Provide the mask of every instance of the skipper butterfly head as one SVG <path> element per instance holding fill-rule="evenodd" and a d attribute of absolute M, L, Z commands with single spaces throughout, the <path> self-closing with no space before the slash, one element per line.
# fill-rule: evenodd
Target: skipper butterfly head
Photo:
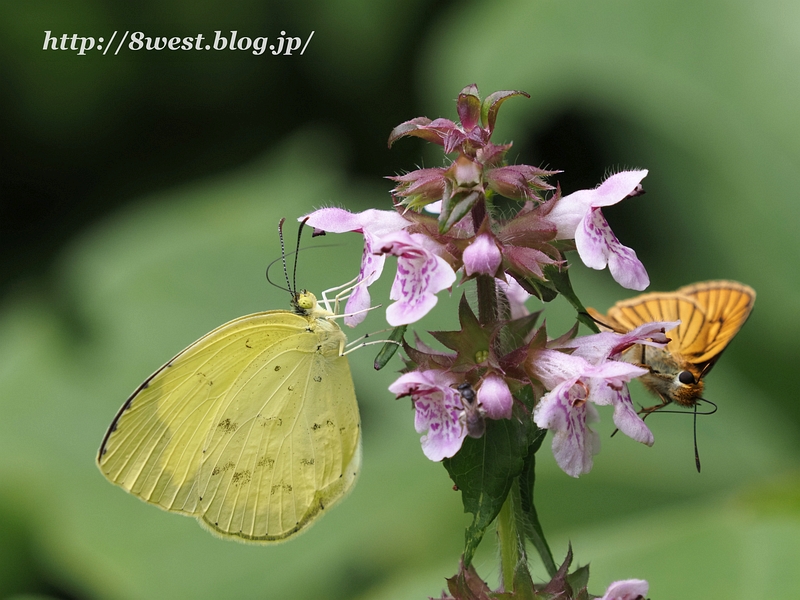
<path fill-rule="evenodd" d="M 684 364 L 682 370 L 675 374 L 670 374 L 672 381 L 672 389 L 669 398 L 674 402 L 683 406 L 694 406 L 701 399 L 704 387 L 704 383 L 699 369 L 690 364 Z"/>

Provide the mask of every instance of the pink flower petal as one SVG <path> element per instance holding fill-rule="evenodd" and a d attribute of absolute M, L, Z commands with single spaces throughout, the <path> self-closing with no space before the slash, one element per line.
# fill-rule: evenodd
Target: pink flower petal
<path fill-rule="evenodd" d="M 429 370 L 424 372 L 414 371 L 404 374 L 388 387 L 390 391 L 399 395 L 411 395 L 415 409 L 415 427 L 418 433 L 428 432 L 421 438 L 423 452 L 431 461 L 438 461 L 452 456 L 459 451 L 467 432 L 463 424 L 464 420 L 463 416 L 464 410 L 459 392 L 451 386 L 457 379 L 451 374 L 437 370 Z"/>
<path fill-rule="evenodd" d="M 595 269 L 600 270 L 609 265 L 612 276 L 619 283 L 629 289 L 644 290 L 649 284 L 649 279 L 643 266 L 633 250 L 622 245 L 616 237 L 599 209 L 592 209 L 581 222 L 575 232 L 575 241 L 578 254 L 586 266 Z"/>
<path fill-rule="evenodd" d="M 642 419 L 637 413 L 633 407 L 628 388 L 626 386 L 617 392 L 619 397 L 613 402 L 614 408 L 613 420 L 617 428 L 630 438 L 635 440 L 648 446 L 652 446 L 654 442 L 654 436 Z"/>
<path fill-rule="evenodd" d="M 489 373 L 483 380 L 480 387 L 477 392 L 477 400 L 484 410 L 487 417 L 493 419 L 506 419 L 511 418 L 512 414 L 513 399 L 510 391 L 504 379 L 495 373 Z"/>
<path fill-rule="evenodd" d="M 625 171 L 612 175 L 605 180 L 594 190 L 592 190 L 594 197 L 591 204 L 592 207 L 598 207 L 614 205 L 622 200 L 632 193 L 641 182 L 644 177 L 648 174 L 648 170 L 635 170 L 633 171 Z"/>
<path fill-rule="evenodd" d="M 557 463 L 568 475 L 575 477 L 590 471 L 593 464 L 593 455 L 599 453 L 600 443 L 599 435 L 589 427 L 588 423 L 598 421 L 596 410 L 591 404 L 580 399 L 580 386 L 576 385 L 577 379 L 565 381 L 543 396 L 534 411 L 534 420 L 538 426 L 553 431 L 552 450 Z"/>
<path fill-rule="evenodd" d="M 430 311 L 437 302 L 436 293 L 450 287 L 455 281 L 456 277 L 455 273 L 448 263 L 424 246 L 431 244 L 431 240 L 421 234 L 409 234 L 405 231 L 400 231 L 383 238 L 377 251 L 398 256 L 397 273 L 391 289 L 390 298 L 397 301 L 388 307 L 386 314 L 388 323 L 393 326 L 409 324 L 418 320 Z"/>
<path fill-rule="evenodd" d="M 634 250 L 620 244 L 616 247 L 612 248 L 609 257 L 609 270 L 614 280 L 622 286 L 626 288 L 641 291 L 647 288 L 650 282 L 649 277 L 642 263 L 638 259 Z"/>
<path fill-rule="evenodd" d="M 492 234 L 484 233 L 476 237 L 464 251 L 462 257 L 465 269 L 467 275 L 480 274 L 494 276 L 502 261 L 502 256 Z"/>

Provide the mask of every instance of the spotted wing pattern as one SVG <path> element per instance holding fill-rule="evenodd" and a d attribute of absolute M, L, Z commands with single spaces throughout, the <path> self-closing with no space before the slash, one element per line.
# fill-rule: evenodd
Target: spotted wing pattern
<path fill-rule="evenodd" d="M 339 354 L 345 338 L 338 325 L 326 319 L 300 315 L 287 311 L 272 311 L 241 317 L 218 328 L 188 347 L 146 380 L 119 410 L 100 448 L 98 464 L 106 477 L 133 494 L 165 509 L 191 515 L 220 535 L 265 542 L 282 540 L 304 527 L 351 488 L 360 467 L 360 425 L 354 389 L 347 359 Z"/>

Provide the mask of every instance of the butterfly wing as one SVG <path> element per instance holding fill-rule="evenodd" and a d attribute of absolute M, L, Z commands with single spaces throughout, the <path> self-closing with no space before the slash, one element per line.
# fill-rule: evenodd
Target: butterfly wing
<path fill-rule="evenodd" d="M 599 317 L 618 332 L 628 332 L 643 324 L 658 321 L 682 321 L 678 327 L 665 333 L 672 339 L 667 347 L 670 352 L 682 353 L 687 349 L 700 342 L 705 321 L 705 314 L 701 305 L 694 299 L 678 292 L 663 293 L 653 292 L 618 302 L 610 308 L 606 316 Z"/>
<path fill-rule="evenodd" d="M 143 384 L 121 408 L 101 446 L 98 464 L 106 477 L 140 498 L 166 509 L 192 515 L 219 534 L 257 541 L 276 541 L 284 539 L 314 520 L 320 510 L 335 502 L 351 488 L 360 465 L 360 427 L 355 395 L 347 359 L 338 353 L 345 336 L 331 321 L 306 317 L 285 311 L 270 311 L 236 319 L 207 334 L 162 367 Z"/>
<path fill-rule="evenodd" d="M 677 292 L 695 300 L 703 309 L 706 321 L 703 334 L 703 345 L 691 348 L 690 360 L 701 367 L 702 372 L 707 372 L 720 356 L 722 352 L 745 323 L 752 310 L 756 295 L 755 291 L 749 286 L 733 281 L 719 280 L 698 283 L 680 288 Z"/>
<path fill-rule="evenodd" d="M 670 353 L 679 355 L 685 360 L 697 366 L 701 373 L 706 373 L 742 326 L 751 312 L 755 298 L 755 290 L 737 282 L 720 280 L 699 283 L 683 287 L 674 292 L 652 292 L 618 302 L 608 310 L 607 316 L 597 315 L 597 319 L 619 332 L 627 332 L 645 323 L 656 321 L 682 321 L 678 327 L 665 333 L 672 339 L 666 348 Z"/>

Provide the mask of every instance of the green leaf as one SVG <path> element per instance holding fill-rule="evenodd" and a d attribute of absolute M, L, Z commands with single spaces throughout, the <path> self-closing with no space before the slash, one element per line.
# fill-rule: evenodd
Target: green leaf
<path fill-rule="evenodd" d="M 461 449 L 454 457 L 444 460 L 443 463 L 453 481 L 461 492 L 464 511 L 473 514 L 473 521 L 466 531 L 466 542 L 464 556 L 465 564 L 470 564 L 475 551 L 487 528 L 497 516 L 511 487 L 514 478 L 519 474 L 523 467 L 522 448 L 526 446 L 520 424 L 515 420 L 487 420 L 485 435 L 478 439 L 466 437 Z"/>
<path fill-rule="evenodd" d="M 517 411 L 512 419 L 487 420 L 485 435 L 478 439 L 466 437 L 460 451 L 453 457 L 442 461 L 453 481 L 461 492 L 464 511 L 473 514 L 473 523 L 467 528 L 464 558 L 465 564 L 469 565 L 486 529 L 497 517 L 515 480 L 523 471 L 526 465 L 525 459 L 537 451 L 545 434 L 535 426 L 528 411 Z M 529 409 L 532 404 L 532 391 L 526 387 L 516 394 Z M 525 482 L 531 492 L 528 496 L 528 504 L 532 507 L 532 486 L 529 475 Z"/>
<path fill-rule="evenodd" d="M 489 352 L 490 348 L 491 332 L 482 326 L 469 305 L 465 295 L 463 295 L 459 304 L 459 321 L 462 329 L 455 331 L 431 331 L 431 335 L 446 347 L 457 352 L 457 356 L 452 366 L 474 365 L 483 360 L 478 360 L 479 353 Z"/>
<path fill-rule="evenodd" d="M 588 564 L 578 568 L 573 572 L 567 576 L 567 581 L 573 590 L 580 590 L 587 596 L 586 590 L 588 585 L 589 575 L 589 566 Z"/>
<path fill-rule="evenodd" d="M 536 466 L 535 454 L 541 446 L 546 436 L 546 430 L 540 429 L 536 433 L 533 443 L 529 447 L 528 453 L 524 462 L 524 467 L 519 480 L 520 486 L 521 506 L 524 519 L 524 530 L 526 538 L 530 541 L 538 553 L 548 573 L 552 578 L 556 574 L 557 568 L 550 549 L 543 532 L 534 503 L 535 466 Z"/>
<path fill-rule="evenodd" d="M 475 203 L 482 197 L 482 193 L 476 190 L 463 191 L 457 192 L 448 200 L 442 202 L 442 210 L 439 219 L 439 232 L 443 234 L 447 232 L 454 224 L 467 215 Z"/>

